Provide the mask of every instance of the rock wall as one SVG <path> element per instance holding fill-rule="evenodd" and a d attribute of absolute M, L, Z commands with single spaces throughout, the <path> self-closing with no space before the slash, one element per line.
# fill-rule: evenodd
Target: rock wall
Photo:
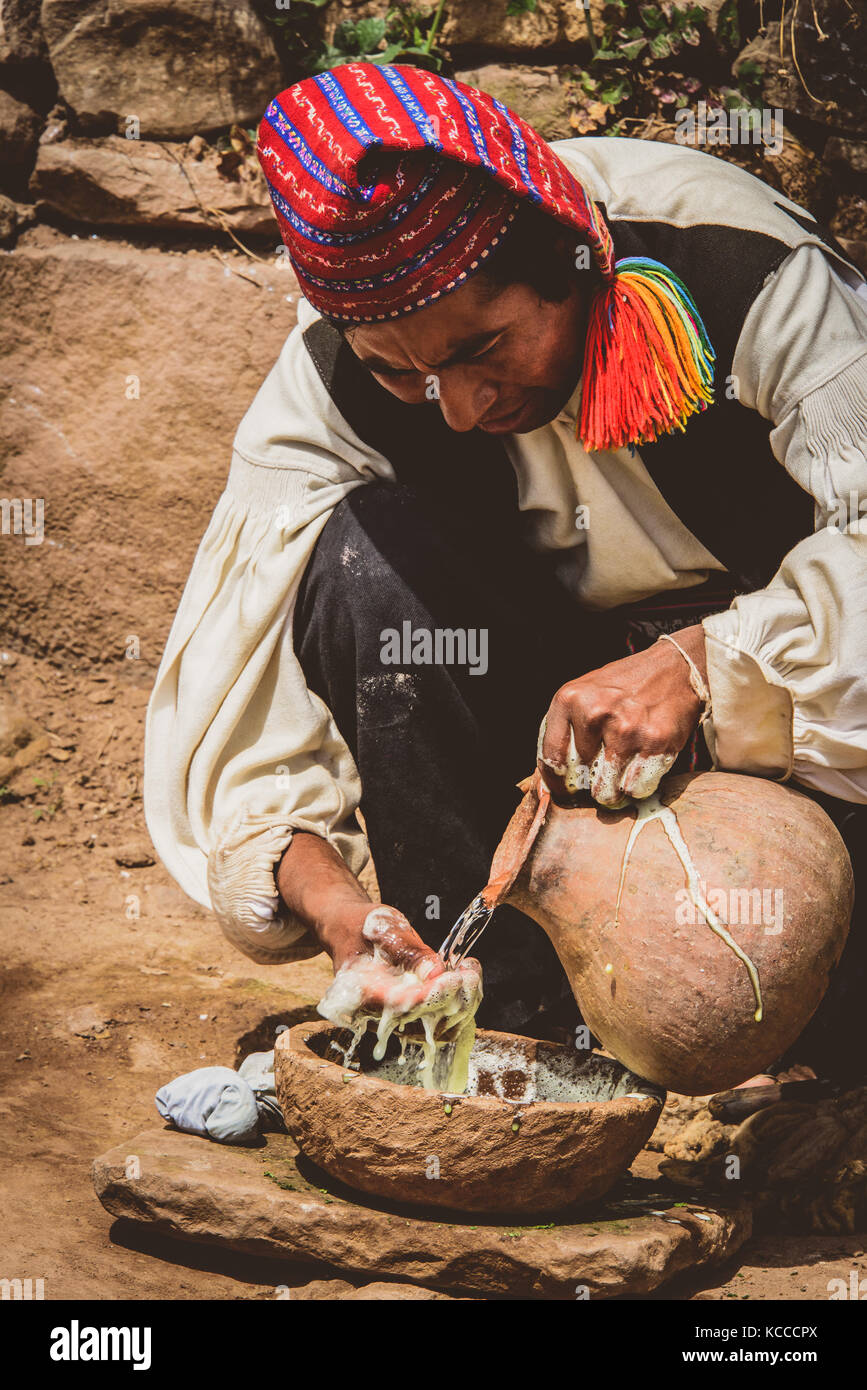
<path fill-rule="evenodd" d="M 271 29 L 247 3 L 203 0 L 0 0 L 0 245 L 0 436 L 4 440 L 0 491 L 8 503 L 0 543 L 1 643 L 75 665 L 123 661 L 133 644 L 144 664 L 155 667 L 201 534 L 224 483 L 233 433 L 296 319 L 297 281 L 276 249 L 279 239 L 248 131 L 284 80 Z M 45 523 L 42 543 L 24 534 L 41 501 Z"/>
<path fill-rule="evenodd" d="M 142 139 L 171 138 L 220 129 L 234 122 L 256 122 L 279 82 L 280 71 L 271 31 L 244 0 L 135 0 L 41 0 L 41 26 L 60 96 L 83 130 L 113 130 L 131 118 L 139 120 Z"/>
<path fill-rule="evenodd" d="M 3 535 L 0 598 L 8 645 L 61 659 L 123 662 L 132 638 L 138 640 L 138 656 L 150 665 L 157 661 L 201 533 L 223 486 L 234 430 L 294 323 L 297 286 L 290 271 L 232 254 L 192 248 L 183 252 L 111 240 L 68 237 L 51 228 L 36 226 L 0 264 L 2 391 L 0 433 L 8 443 L 1 490 L 6 498 L 44 499 L 44 541 L 28 545 L 25 535 Z"/>
<path fill-rule="evenodd" d="M 388 14 L 386 0 L 334 0 L 320 8 L 300 4 L 277 16 L 269 0 L 0 0 L 0 433 L 2 437 L 1 644 L 74 665 L 121 660 L 133 636 L 147 665 L 156 663 L 197 544 L 225 478 L 232 435 L 294 321 L 298 287 L 285 263 L 250 135 L 271 95 L 303 73 L 295 25 L 304 29 L 304 57 L 346 40 L 347 24 Z M 867 20 L 845 0 L 817 0 L 797 17 L 795 55 L 780 39 L 776 0 L 765 0 L 767 28 L 761 32 L 754 0 L 701 0 L 701 35 L 660 67 L 644 65 L 637 83 L 645 103 L 615 109 L 603 84 L 588 82 L 594 52 L 621 11 L 605 0 L 448 0 L 436 46 L 450 71 L 504 99 L 549 139 L 609 132 L 672 140 L 671 101 L 696 101 L 709 84 L 740 83 L 786 116 L 782 149 L 715 147 L 709 152 L 744 163 L 828 222 L 867 269 L 867 106 L 861 57 Z M 28 544 L 26 504 L 44 504 L 44 538 Z M 732 13 L 744 38 L 731 45 Z"/>

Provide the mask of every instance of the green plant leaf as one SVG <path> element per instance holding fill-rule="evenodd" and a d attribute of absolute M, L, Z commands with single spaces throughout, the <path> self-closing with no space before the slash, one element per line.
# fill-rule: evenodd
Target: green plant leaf
<path fill-rule="evenodd" d="M 334 36 L 334 49 L 346 52 L 358 52 L 358 43 L 355 24 L 350 20 L 346 20 L 337 26 Z"/>
<path fill-rule="evenodd" d="M 385 35 L 386 23 L 384 19 L 380 17 L 360 19 L 355 26 L 357 47 L 359 52 L 367 54 L 375 51 Z"/>
<path fill-rule="evenodd" d="M 698 29 L 693 26 L 688 26 L 682 32 L 681 36 L 684 42 L 693 47 L 698 46 L 701 41 L 701 35 Z"/>
<path fill-rule="evenodd" d="M 620 51 L 628 61 L 634 61 L 645 47 L 648 42 L 648 38 L 644 37 L 639 39 L 634 39 L 627 43 L 619 45 Z"/>
<path fill-rule="evenodd" d="M 443 56 L 435 51 L 428 52 L 425 48 L 412 45 L 393 45 L 385 51 L 367 55 L 366 61 L 380 65 L 395 62 L 403 62 L 429 70 L 438 72 L 442 68 Z"/>
<path fill-rule="evenodd" d="M 623 100 L 632 95 L 632 85 L 625 77 L 616 82 L 611 84 L 599 93 L 600 100 L 611 106 L 616 106 Z"/>
<path fill-rule="evenodd" d="M 664 27 L 666 21 L 663 13 L 655 4 L 639 5 L 639 15 L 642 23 L 647 30 L 654 32 Z"/>
<path fill-rule="evenodd" d="M 741 47 L 741 41 L 737 0 L 726 0 L 719 12 L 716 29 L 717 35 L 725 44 L 736 51 Z"/>
<path fill-rule="evenodd" d="M 674 50 L 671 36 L 664 34 L 659 34 L 650 40 L 650 51 L 653 57 L 658 58 L 664 58 L 670 56 Z"/>
<path fill-rule="evenodd" d="M 381 54 L 378 54 L 376 60 L 382 64 L 390 64 L 396 61 L 406 51 L 401 43 L 394 43 L 389 45 Z"/>
<path fill-rule="evenodd" d="M 316 55 L 310 69 L 312 75 L 327 71 L 350 60 L 345 52 L 339 51 L 329 44 L 323 51 Z"/>
<path fill-rule="evenodd" d="M 723 87 L 719 89 L 726 109 L 728 110 L 745 108 L 746 109 L 750 107 L 750 103 L 741 91 L 736 89 Z"/>
<path fill-rule="evenodd" d="M 757 98 L 760 94 L 763 81 L 763 70 L 754 59 L 746 59 L 737 66 L 736 77 L 739 85 L 747 94 Z"/>

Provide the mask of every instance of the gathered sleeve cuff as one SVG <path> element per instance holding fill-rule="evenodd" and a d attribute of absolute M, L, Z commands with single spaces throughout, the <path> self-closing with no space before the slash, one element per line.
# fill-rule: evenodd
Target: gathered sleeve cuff
<path fill-rule="evenodd" d="M 358 873 L 368 858 L 365 838 L 357 827 L 348 827 L 337 833 L 328 830 L 321 821 L 309 816 L 294 817 L 291 822 L 241 808 L 229 822 L 215 831 L 215 843 L 207 859 L 207 882 L 212 907 L 218 924 L 228 940 L 250 958 L 262 964 L 278 964 L 309 958 L 323 949 L 296 918 L 287 911 L 276 889 L 276 869 L 296 830 L 307 831 L 324 837 Z"/>

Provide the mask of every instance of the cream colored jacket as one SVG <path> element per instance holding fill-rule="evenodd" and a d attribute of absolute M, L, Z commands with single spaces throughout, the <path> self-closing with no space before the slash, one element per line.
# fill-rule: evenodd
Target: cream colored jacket
<path fill-rule="evenodd" d="M 253 959 L 275 963 L 311 955 L 320 948 L 278 902 L 273 870 L 297 828 L 327 838 L 357 874 L 369 852 L 355 814 L 361 794 L 357 769 L 328 709 L 307 687 L 292 641 L 293 605 L 307 561 L 335 505 L 354 488 L 393 476 L 389 463 L 357 438 L 333 405 L 301 339 L 315 312 L 302 300 L 298 323 L 237 432 L 228 483 L 200 547 L 168 640 L 149 708 L 145 760 L 145 810 L 154 847 L 187 894 L 212 909 L 228 938 Z M 718 766 L 796 782 L 854 802 L 867 803 L 867 518 L 859 530 L 859 506 L 867 509 L 867 286 L 773 204 L 787 201 L 729 163 L 681 147 L 616 139 L 579 139 L 554 146 L 612 218 L 724 223 L 770 233 L 793 247 L 759 293 L 742 330 L 733 365 L 740 400 L 772 422 L 771 444 L 776 458 L 815 500 L 815 532 L 794 547 L 767 588 L 737 599 L 726 613 L 705 620 L 712 713 L 707 739 Z M 517 477 L 528 545 L 561 554 L 559 576 L 582 604 L 599 609 L 698 583 L 721 565 L 669 509 L 639 458 L 624 450 L 588 454 L 573 435 L 581 385 L 562 414 L 546 427 L 505 441 Z M 574 526 L 578 505 L 589 507 L 589 527 Z M 524 731 L 531 761 L 537 730 Z"/>

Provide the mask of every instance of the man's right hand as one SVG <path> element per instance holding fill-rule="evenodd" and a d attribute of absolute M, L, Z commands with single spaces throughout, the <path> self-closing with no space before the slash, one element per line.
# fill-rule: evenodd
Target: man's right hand
<path fill-rule="evenodd" d="M 434 950 L 425 944 L 406 918 L 395 908 L 373 903 L 336 850 L 323 838 L 307 832 L 296 832 L 277 869 L 277 887 L 288 909 L 305 924 L 331 956 L 335 973 L 357 961 L 373 963 L 374 952 L 378 949 L 381 970 L 365 969 L 365 1006 L 380 1010 L 386 994 L 395 982 L 394 972 L 410 972 L 419 982 L 407 981 L 409 992 L 418 989 L 420 1001 L 427 996 L 433 983 L 446 972 L 443 961 Z"/>
<path fill-rule="evenodd" d="M 437 1036 L 447 1036 L 456 1016 L 463 1016 L 481 991 L 481 971 L 477 961 L 466 959 L 455 969 L 448 969 L 442 959 L 422 942 L 405 917 L 393 907 L 371 905 L 362 925 L 362 949 L 349 951 L 339 964 L 335 957 L 335 978 L 319 1005 L 319 1012 L 325 1017 L 344 1026 L 357 1026 L 360 1020 L 386 1015 L 391 1018 L 410 1015 L 414 1021 L 422 1014 L 437 1017 Z M 423 1036 L 420 1022 L 408 1024 Z"/>
<path fill-rule="evenodd" d="M 342 927 L 336 939 L 332 958 L 335 972 L 360 957 L 372 957 L 376 951 L 389 968 L 415 973 L 421 980 L 428 981 L 443 973 L 445 966 L 440 956 L 431 948 L 426 945 L 403 914 L 393 907 L 368 902 L 342 914 Z"/>

